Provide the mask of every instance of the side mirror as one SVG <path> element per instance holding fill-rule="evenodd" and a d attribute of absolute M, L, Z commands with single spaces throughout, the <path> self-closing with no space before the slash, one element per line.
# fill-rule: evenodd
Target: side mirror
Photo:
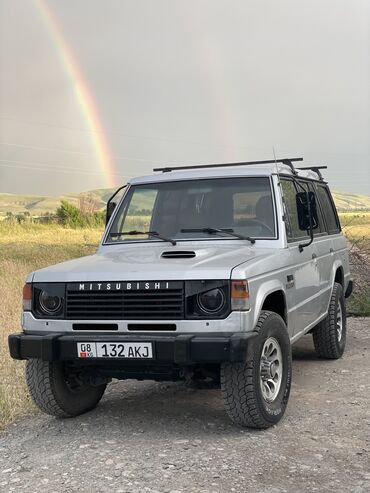
<path fill-rule="evenodd" d="M 296 194 L 296 201 L 298 217 L 299 229 L 303 231 L 309 231 L 312 225 L 312 229 L 318 228 L 318 219 L 316 201 L 314 192 L 300 192 Z"/>
<path fill-rule="evenodd" d="M 107 225 L 114 211 L 117 204 L 115 203 L 117 202 L 108 202 L 106 212 L 106 225 Z"/>

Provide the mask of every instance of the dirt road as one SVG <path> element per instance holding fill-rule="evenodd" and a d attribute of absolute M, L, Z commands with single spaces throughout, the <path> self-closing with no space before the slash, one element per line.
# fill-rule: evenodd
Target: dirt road
<path fill-rule="evenodd" d="M 241 430 L 231 425 L 224 413 L 219 390 L 191 390 L 180 384 L 165 384 L 129 382 L 112 383 L 98 409 L 79 418 L 61 421 L 40 414 L 19 421 L 0 435 L 0 491 L 55 492 L 61 493 L 94 492 L 171 492 L 224 493 L 237 492 L 270 493 L 341 492 L 362 493 L 370 491 L 370 319 L 350 319 L 347 351 L 344 358 L 338 361 L 323 361 L 315 358 L 310 335 L 294 347 L 294 369 L 292 393 L 286 416 L 278 426 L 266 431 Z"/>

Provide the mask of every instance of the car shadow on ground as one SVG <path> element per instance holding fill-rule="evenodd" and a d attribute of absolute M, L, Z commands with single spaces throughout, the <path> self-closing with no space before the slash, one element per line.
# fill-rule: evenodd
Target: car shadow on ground
<path fill-rule="evenodd" d="M 105 397 L 95 412 L 118 419 L 122 418 L 125 422 L 140 429 L 152 427 L 160 428 L 168 434 L 172 431 L 177 435 L 178 428 L 189 423 L 200 433 L 215 428 L 233 428 L 225 413 L 219 389 L 190 389 L 183 383 L 170 383 L 166 384 L 151 382 L 118 382 L 110 385 Z"/>
<path fill-rule="evenodd" d="M 294 367 L 294 361 L 306 360 L 309 361 L 318 361 L 318 360 L 322 361 L 316 354 L 314 348 L 313 342 L 311 333 L 299 339 L 299 341 L 292 346 L 292 351 L 293 365 Z"/>

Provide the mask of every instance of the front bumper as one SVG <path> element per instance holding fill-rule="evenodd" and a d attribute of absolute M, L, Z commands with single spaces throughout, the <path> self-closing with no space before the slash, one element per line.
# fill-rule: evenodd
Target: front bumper
<path fill-rule="evenodd" d="M 72 334 L 76 335 L 77 331 L 74 328 L 74 324 L 90 324 L 111 323 L 118 326 L 118 330 L 113 332 L 113 334 L 132 334 L 128 327 L 131 324 L 153 324 L 153 326 L 164 323 L 176 325 L 176 333 L 202 334 L 207 333 L 211 335 L 215 335 L 221 333 L 234 333 L 238 331 L 248 331 L 253 329 L 252 315 L 251 311 L 232 311 L 228 317 L 224 319 L 204 319 L 200 320 L 184 319 L 179 320 L 175 319 L 157 320 L 122 320 L 118 319 L 106 320 L 95 319 L 87 320 L 75 319 L 71 320 L 50 318 L 52 319 L 42 319 L 36 318 L 31 312 L 25 311 L 22 316 L 23 320 L 22 325 L 24 332 L 29 333 L 45 333 Z M 158 333 L 154 326 L 153 332 Z M 89 332 L 85 329 L 83 333 Z"/>
<path fill-rule="evenodd" d="M 201 363 L 213 363 L 245 361 L 248 342 L 258 334 L 255 332 L 221 333 L 214 336 L 206 333 L 169 335 L 139 334 L 101 334 L 91 333 L 67 335 L 60 333 L 33 334 L 25 333 L 11 334 L 8 339 L 11 358 L 20 360 L 33 358 L 45 361 L 86 361 L 77 357 L 77 342 L 115 342 L 119 343 L 138 342 L 151 342 L 153 346 L 153 360 L 133 359 L 88 358 L 88 362 L 117 361 L 124 365 L 128 362 L 140 365 L 147 362 L 156 363 L 186 365 Z"/>

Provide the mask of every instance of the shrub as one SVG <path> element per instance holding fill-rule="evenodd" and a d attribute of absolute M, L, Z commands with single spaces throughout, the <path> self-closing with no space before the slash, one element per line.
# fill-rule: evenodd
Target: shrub
<path fill-rule="evenodd" d="M 63 225 L 74 228 L 81 228 L 88 227 L 92 228 L 96 227 L 100 227 L 104 225 L 105 217 L 105 211 L 88 212 L 84 213 L 77 207 L 67 201 L 63 200 L 61 202 L 61 206 L 57 209 L 56 214 L 58 222 Z"/>

